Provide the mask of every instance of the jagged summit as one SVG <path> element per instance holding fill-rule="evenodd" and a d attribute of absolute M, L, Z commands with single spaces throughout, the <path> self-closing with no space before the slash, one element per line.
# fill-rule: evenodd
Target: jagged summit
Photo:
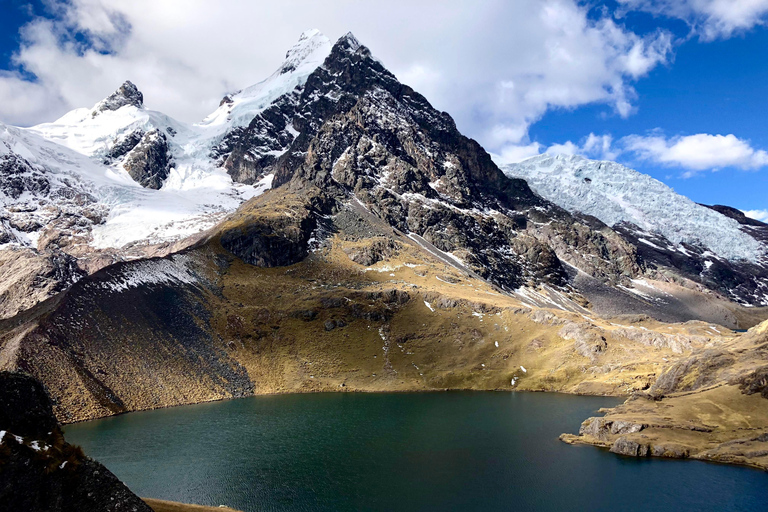
<path fill-rule="evenodd" d="M 348 32 L 336 41 L 336 45 L 340 45 L 345 46 L 351 50 L 351 51 L 355 51 L 359 49 L 362 45 L 359 41 L 353 34 L 352 32 Z"/>
<path fill-rule="evenodd" d="M 321 215 L 361 206 L 387 225 L 431 245 L 446 258 L 508 290 L 545 283 L 564 288 L 574 267 L 601 281 L 628 286 L 641 276 L 670 271 L 748 304 L 768 304 L 768 267 L 752 258 L 749 265 L 730 263 L 729 253 L 760 253 L 768 234 L 687 200 L 673 201 L 674 208 L 657 205 L 658 199 L 647 197 L 651 209 L 622 208 L 645 178 L 626 172 L 616 163 L 596 163 L 597 171 L 618 169 L 614 176 L 555 176 L 554 183 L 572 184 L 578 199 L 602 191 L 588 202 L 594 209 L 573 208 L 561 195 L 535 194 L 524 180 L 504 175 L 478 143 L 461 134 L 449 114 L 436 110 L 425 97 L 401 82 L 350 32 L 332 42 L 317 29 L 306 30 L 285 55 L 285 61 L 265 80 L 225 97 L 217 109 L 199 124 L 187 125 L 143 106 L 143 94 L 129 81 L 93 109 L 76 109 L 54 122 L 29 128 L 53 147 L 65 146 L 85 157 L 74 181 L 91 199 L 95 222 L 78 220 L 79 231 L 59 229 L 58 244 L 69 243 L 79 251 L 123 248 L 175 240 L 203 231 L 254 195 L 287 184 L 289 190 L 319 190 L 318 204 L 331 205 Z M 35 210 L 24 204 L 24 213 L 13 212 L 6 239 L 26 239 L 30 248 L 40 240 L 51 245 L 43 210 L 49 202 L 44 183 L 32 178 L 10 191 L 9 208 L 25 198 L 24 191 L 41 189 Z M 576 173 L 594 164 L 575 158 L 545 156 L 528 163 L 535 167 L 568 167 Z M 62 161 L 75 161 L 69 153 L 58 159 L 43 158 L 44 176 Z M 639 192 L 657 191 L 659 197 L 670 195 L 655 181 Z M 692 231 L 705 243 L 693 247 L 685 230 Z M 629 196 L 617 202 L 602 182 L 614 192 L 628 191 Z M 25 166 L 15 165 L 13 176 L 30 173 Z M 299 244 L 292 253 L 305 254 L 308 246 Z M 92 235 L 89 246 L 78 241 Z M 33 148 L 43 141 L 29 139 Z M 690 205 L 697 215 L 686 215 Z"/>
<path fill-rule="evenodd" d="M 133 82 L 127 80 L 112 94 L 93 107 L 93 117 L 104 111 L 114 111 L 128 105 L 138 108 L 143 108 L 143 95 Z"/>

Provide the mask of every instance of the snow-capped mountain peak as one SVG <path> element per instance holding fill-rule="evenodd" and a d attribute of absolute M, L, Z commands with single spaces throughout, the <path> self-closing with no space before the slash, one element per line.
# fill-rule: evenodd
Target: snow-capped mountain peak
<path fill-rule="evenodd" d="M 143 108 L 143 95 L 136 86 L 130 81 L 125 81 L 115 92 L 95 105 L 93 109 L 93 117 L 106 110 L 113 111 L 129 105 L 139 108 Z"/>
<path fill-rule="evenodd" d="M 309 65 L 320 64 L 327 54 L 323 49 L 330 45 L 330 40 L 317 29 L 310 29 L 301 34 L 299 40 L 292 48 L 287 51 L 285 60 L 278 70 L 279 74 L 291 72 L 304 65 Z"/>
<path fill-rule="evenodd" d="M 216 110 L 196 126 L 214 130 L 218 127 L 221 133 L 229 130 L 247 125 L 254 116 L 265 109 L 277 98 L 304 84 L 311 73 L 321 66 L 331 50 L 331 41 L 316 28 L 302 33 L 298 41 L 286 54 L 285 60 L 273 74 L 265 80 L 234 93 L 225 96 Z"/>
<path fill-rule="evenodd" d="M 358 50 L 362 45 L 352 32 L 348 32 L 338 40 L 336 44 L 343 44 L 347 47 L 353 52 Z"/>
<path fill-rule="evenodd" d="M 60 204 L 58 189 L 64 187 L 63 195 L 85 194 L 101 215 L 95 223 L 87 223 L 81 234 L 94 249 L 119 248 L 137 242 L 159 243 L 184 237 L 209 227 L 245 200 L 269 188 L 272 176 L 264 176 L 251 185 L 235 183 L 212 154 L 212 148 L 231 132 L 249 124 L 252 119 L 278 99 L 302 87 L 311 73 L 321 66 L 331 50 L 330 40 L 317 30 L 309 30 L 302 34 L 279 68 L 266 80 L 226 97 L 217 110 L 200 124 L 192 125 L 178 121 L 165 114 L 144 107 L 144 95 L 134 83 L 126 81 L 114 92 L 90 108 L 78 108 L 67 113 L 55 121 L 27 128 L 2 127 L 0 155 L 13 164 L 13 179 L 24 175 L 23 186 L 16 186 L 7 194 L 0 194 L 0 217 L 8 217 L 28 231 L 14 231 L 14 237 L 0 235 L 0 244 L 20 240 L 33 248 L 47 221 L 36 212 L 52 205 L 60 210 L 68 205 Z M 2 214 L 17 207 L 22 200 L 25 214 Z"/>
<path fill-rule="evenodd" d="M 676 245 L 684 243 L 696 246 L 702 246 L 718 256 L 731 260 L 745 260 L 756 262 L 765 254 L 764 246 L 742 230 L 738 222 L 677 193 L 665 184 L 647 175 L 615 162 L 590 160 L 577 155 L 554 155 L 544 154 L 501 168 L 507 176 L 525 179 L 538 194 L 571 212 L 578 212 L 596 217 L 609 226 L 615 226 L 621 223 L 630 223 L 649 233 L 659 234 Z"/>

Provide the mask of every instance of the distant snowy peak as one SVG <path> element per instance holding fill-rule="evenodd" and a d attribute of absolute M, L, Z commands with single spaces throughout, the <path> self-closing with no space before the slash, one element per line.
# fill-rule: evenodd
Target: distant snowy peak
<path fill-rule="evenodd" d="M 211 128 L 220 127 L 225 130 L 246 126 L 253 117 L 264 110 L 277 99 L 304 84 L 311 73 L 321 66 L 331 50 L 332 45 L 329 39 L 318 30 L 313 29 L 304 32 L 297 43 L 286 53 L 286 59 L 270 77 L 256 84 L 234 93 L 225 96 L 217 109 L 196 126 L 203 128 Z"/>
<path fill-rule="evenodd" d="M 282 74 L 294 71 L 306 63 L 310 65 L 321 63 L 330 51 L 330 40 L 317 29 L 312 29 L 302 33 L 297 44 L 287 51 L 284 63 L 280 67 L 277 73 Z M 318 63 L 316 57 L 322 57 Z"/>
<path fill-rule="evenodd" d="M 94 106 L 92 115 L 95 116 L 106 110 L 113 111 L 117 110 L 125 106 L 130 105 L 139 108 L 143 108 L 143 95 L 131 81 L 125 81 L 118 90 Z"/>
<path fill-rule="evenodd" d="M 765 247 L 751 236 L 745 233 L 738 222 L 679 194 L 658 180 L 617 163 L 608 161 L 595 161 L 573 155 L 540 155 L 516 164 L 501 167 L 507 176 L 525 179 L 539 195 L 571 212 L 578 212 L 596 217 L 609 226 L 615 226 L 623 222 L 633 224 L 645 231 L 662 236 L 674 244 L 684 243 L 705 248 L 725 259 L 758 262 L 765 254 Z"/>
<path fill-rule="evenodd" d="M 187 125 L 159 112 L 144 108 L 135 95 L 132 100 L 127 97 L 115 97 L 116 93 L 98 103 L 93 109 L 81 108 L 70 111 L 55 121 L 34 126 L 28 130 L 51 141 L 98 160 L 102 160 L 112 152 L 114 146 L 138 131 L 149 132 L 156 129 L 164 132 L 172 137 L 177 133 L 189 134 L 190 129 Z M 118 92 L 126 87 L 124 83 Z"/>

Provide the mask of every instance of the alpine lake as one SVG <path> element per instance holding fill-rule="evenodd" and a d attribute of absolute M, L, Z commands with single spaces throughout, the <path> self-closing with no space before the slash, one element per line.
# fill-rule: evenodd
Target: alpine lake
<path fill-rule="evenodd" d="M 650 511 L 768 511 L 768 473 L 752 469 L 693 461 L 625 458 L 594 447 L 566 445 L 557 439 L 562 432 L 577 433 L 580 423 L 601 408 L 618 404 L 621 399 L 541 393 L 479 392 L 435 392 L 427 393 L 329 393 L 272 395 L 141 412 L 65 426 L 68 442 L 81 445 L 88 454 L 104 464 L 140 496 L 207 505 L 225 505 L 245 511 Z"/>

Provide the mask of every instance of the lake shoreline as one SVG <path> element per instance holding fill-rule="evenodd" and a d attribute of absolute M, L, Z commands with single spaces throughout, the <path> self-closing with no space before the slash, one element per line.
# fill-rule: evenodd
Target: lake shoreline
<path fill-rule="evenodd" d="M 602 416 L 592 416 L 586 419 L 577 433 L 565 432 L 560 434 L 559 440 L 570 445 L 584 445 L 605 449 L 619 456 L 646 458 L 690 459 L 729 465 L 742 466 L 768 472 L 768 452 L 760 449 L 762 443 L 768 443 L 768 427 L 761 438 L 740 438 L 738 429 L 726 430 L 723 440 L 713 441 L 710 429 L 697 427 L 691 424 L 683 425 L 670 421 L 648 424 L 648 418 L 653 416 L 647 411 L 636 411 L 628 417 L 623 413 L 635 403 L 654 402 L 640 395 L 633 396 L 581 393 L 574 393 L 565 391 L 523 390 L 431 389 L 417 390 L 346 390 L 342 391 L 316 390 L 262 393 L 239 397 L 226 398 L 129 411 L 97 418 L 64 424 L 71 425 L 141 412 L 145 412 L 261 397 L 295 395 L 338 394 L 404 394 L 470 392 L 485 393 L 489 392 L 508 393 L 535 393 L 577 396 L 609 397 L 625 400 L 615 407 L 598 411 Z M 729 453 L 714 449 L 706 450 L 704 446 L 713 444 L 734 445 L 746 445 L 754 448 L 745 456 L 743 452 Z M 674 438 L 680 428 L 689 431 L 688 443 L 681 444 Z M 617 430 L 612 426 L 615 422 L 625 426 Z M 649 432 L 653 432 L 652 438 L 647 437 Z M 760 401 L 757 396 L 752 401 Z M 768 425 L 768 413 L 765 419 Z"/>
<path fill-rule="evenodd" d="M 627 400 L 629 396 L 625 394 L 609 394 L 574 392 L 559 390 L 519 389 L 488 389 L 454 388 L 438 389 L 430 388 L 422 389 L 394 389 L 370 390 L 366 389 L 332 390 L 323 389 L 313 390 L 293 390 L 282 392 L 274 392 L 256 393 L 243 396 L 218 398 L 171 405 L 143 408 L 74 421 L 60 421 L 61 426 L 75 425 L 103 419 L 118 417 L 136 413 L 178 408 L 190 406 L 233 401 L 257 397 L 281 396 L 290 395 L 342 394 L 405 394 L 434 393 L 472 392 L 483 393 L 491 392 L 504 393 L 518 393 L 551 394 L 573 396 L 608 397 Z"/>
<path fill-rule="evenodd" d="M 149 498 L 140 498 L 155 512 L 241 512 L 239 510 L 221 505 L 222 506 L 206 506 L 176 502 L 172 501 Z"/>

